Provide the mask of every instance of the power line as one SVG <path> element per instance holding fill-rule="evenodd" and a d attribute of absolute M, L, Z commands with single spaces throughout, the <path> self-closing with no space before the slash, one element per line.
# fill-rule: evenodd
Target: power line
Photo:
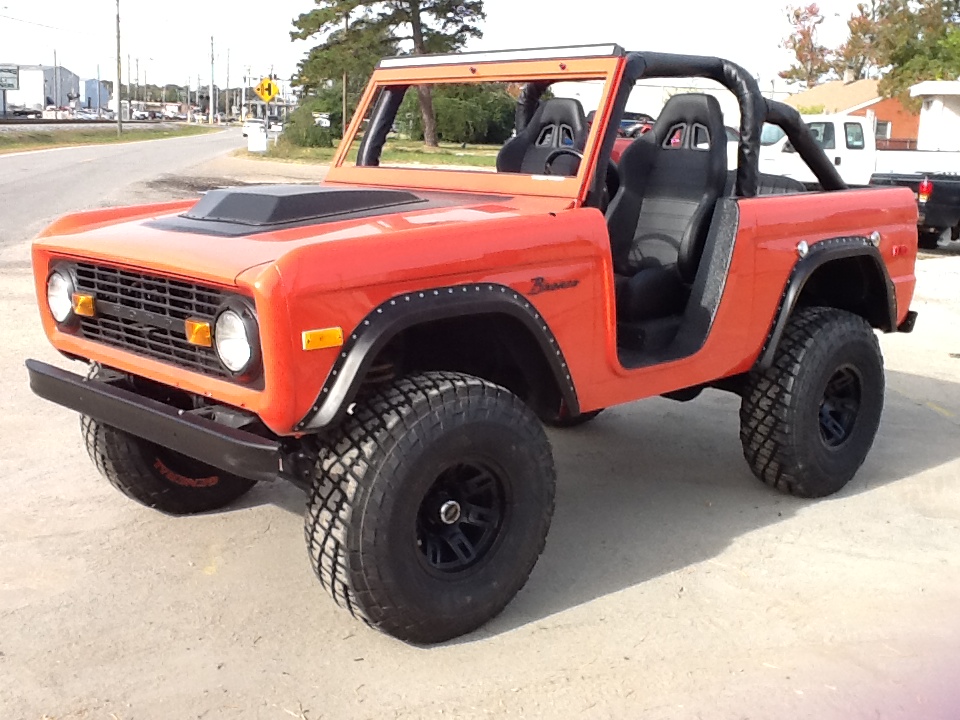
<path fill-rule="evenodd" d="M 2 14 L 0 14 L 0 18 L 4 18 L 10 20 L 53 30 L 60 30 L 60 28 L 18 18 Z"/>

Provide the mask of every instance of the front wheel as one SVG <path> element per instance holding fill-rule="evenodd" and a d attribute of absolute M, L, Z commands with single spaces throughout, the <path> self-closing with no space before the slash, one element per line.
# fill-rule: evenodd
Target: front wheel
<path fill-rule="evenodd" d="M 845 486 L 863 463 L 878 430 L 883 405 L 884 389 L 883 361 L 877 337 L 865 319 L 846 311 L 821 306 L 798 309 L 788 324 L 771 368 L 751 372 L 740 409 L 740 436 L 746 460 L 757 478 L 785 493 L 806 498 L 828 496 Z"/>
<path fill-rule="evenodd" d="M 256 482 L 235 476 L 102 423 L 86 416 L 81 416 L 81 430 L 87 451 L 98 469 L 108 482 L 126 496 L 143 505 L 171 515 L 184 515 L 212 511 L 225 507 L 243 495 L 254 486 Z"/>
<path fill-rule="evenodd" d="M 314 571 L 336 602 L 358 618 L 399 639 L 420 644 L 441 642 L 474 630 L 500 612 L 525 583 L 543 549 L 554 506 L 555 471 L 550 446 L 539 421 L 527 406 L 505 389 L 478 378 L 449 372 L 433 372 L 404 378 L 362 400 L 321 451 L 305 518 L 305 535 Z"/>

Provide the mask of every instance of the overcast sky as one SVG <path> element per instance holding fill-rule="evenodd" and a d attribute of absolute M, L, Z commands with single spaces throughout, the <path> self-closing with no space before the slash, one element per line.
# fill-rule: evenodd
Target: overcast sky
<path fill-rule="evenodd" d="M 629 48 L 724 56 L 759 74 L 765 87 L 791 59 L 778 45 L 790 29 L 780 0 L 742 0 L 722 3 L 715 0 L 687 0 L 683 2 L 629 2 L 625 0 L 592 0 L 582 3 L 541 0 L 486 0 L 487 21 L 483 24 L 484 38 L 469 44 L 472 50 L 615 42 Z M 200 75 L 205 85 L 210 77 L 210 35 L 215 36 L 217 84 L 225 84 L 228 47 L 230 51 L 230 83 L 235 86 L 248 65 L 255 76 L 269 72 L 271 65 L 282 78 L 289 78 L 311 43 L 289 41 L 292 19 L 313 7 L 311 0 L 273 0 L 263 4 L 238 0 L 121 0 L 123 74 L 126 83 L 127 55 L 140 60 L 140 77 L 152 83 L 183 83 Z M 102 78 L 111 79 L 115 76 L 115 0 L 0 0 L 0 63 L 52 64 L 55 49 L 59 63 L 84 78 L 96 77 L 98 62 Z M 845 37 L 845 21 L 855 9 L 857 0 L 819 0 L 826 19 L 820 37 L 827 46 L 839 44 Z M 560 10 L 566 7 L 578 9 L 580 15 Z"/>

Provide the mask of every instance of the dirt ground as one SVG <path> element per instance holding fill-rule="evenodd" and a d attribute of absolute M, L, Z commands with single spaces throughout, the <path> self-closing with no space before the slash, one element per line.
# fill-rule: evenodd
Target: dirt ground
<path fill-rule="evenodd" d="M 658 398 L 610 411 L 582 429 L 551 432 L 559 473 L 557 511 L 544 554 L 527 586 L 499 618 L 471 636 L 430 649 L 409 647 L 359 625 L 328 600 L 309 568 L 302 530 L 303 493 L 287 485 L 262 485 L 228 511 L 198 517 L 171 519 L 131 503 L 102 481 L 80 445 L 77 416 L 30 394 L 22 361 L 32 357 L 80 370 L 54 353 L 42 335 L 31 283 L 27 243 L 20 243 L 0 257 L 0 371 L 4 380 L 0 406 L 0 719 L 9 720 L 236 718 L 556 718 L 863 719 L 955 720 L 960 708 L 960 252 L 920 261 L 916 332 L 881 338 L 889 375 L 885 414 L 875 447 L 856 479 L 838 495 L 816 503 L 783 497 L 754 480 L 740 454 L 736 397 L 710 391 L 687 405 Z M 226 157 L 192 170 L 189 177 L 165 177 L 133 187 L 111 202 L 187 195 L 223 181 L 311 180 L 316 169 Z"/>

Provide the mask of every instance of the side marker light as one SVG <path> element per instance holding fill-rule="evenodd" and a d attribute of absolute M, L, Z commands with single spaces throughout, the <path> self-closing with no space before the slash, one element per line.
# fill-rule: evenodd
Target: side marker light
<path fill-rule="evenodd" d="M 332 328 L 318 329 L 306 331 L 302 332 L 302 346 L 305 351 L 317 350 L 342 346 L 344 342 L 343 328 L 337 327 Z"/>

